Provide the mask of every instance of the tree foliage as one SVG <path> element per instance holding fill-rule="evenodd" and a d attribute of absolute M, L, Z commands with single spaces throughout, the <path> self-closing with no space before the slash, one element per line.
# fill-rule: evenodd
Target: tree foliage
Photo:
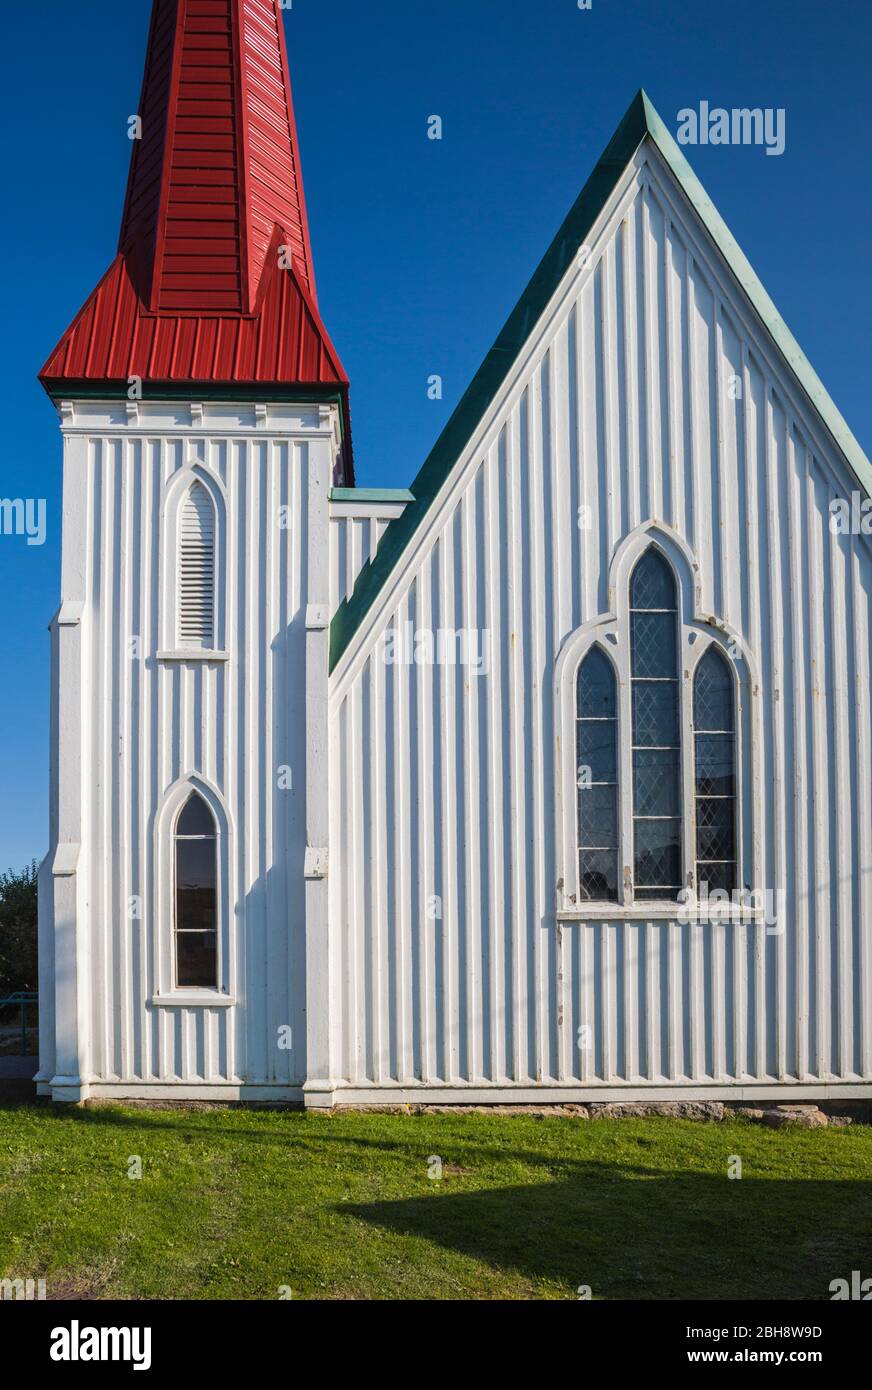
<path fill-rule="evenodd" d="M 38 987 L 37 964 L 37 863 L 35 861 L 18 873 L 11 871 L 0 874 L 0 999 L 18 991 L 36 991 Z"/>

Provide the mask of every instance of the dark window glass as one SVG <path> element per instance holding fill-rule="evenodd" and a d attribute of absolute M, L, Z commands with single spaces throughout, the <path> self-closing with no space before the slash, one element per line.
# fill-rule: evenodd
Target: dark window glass
<path fill-rule="evenodd" d="M 579 668 L 577 684 L 577 713 L 579 718 L 599 718 L 614 719 L 616 715 L 616 686 L 612 665 L 601 648 L 594 647 Z"/>
<path fill-rule="evenodd" d="M 176 824 L 175 851 L 175 881 L 176 903 L 175 938 L 176 983 L 178 988 L 193 987 L 217 988 L 217 841 L 214 817 L 202 798 L 194 794 L 185 805 Z"/>
<path fill-rule="evenodd" d="M 185 805 L 178 819 L 176 832 L 177 836 L 210 836 L 214 837 L 215 829 L 211 811 L 203 799 L 196 794 L 191 796 Z"/>
<path fill-rule="evenodd" d="M 637 819 L 635 823 L 635 859 L 638 896 L 645 898 L 676 898 L 680 884 L 681 868 L 680 840 L 681 819 L 652 818 L 648 819 Z"/>
<path fill-rule="evenodd" d="M 735 720 L 732 676 L 725 658 L 712 644 L 698 663 L 694 681 L 695 786 L 696 796 L 696 872 L 698 889 L 734 891 L 736 887 L 736 830 Z"/>
<path fill-rule="evenodd" d="M 679 787 L 679 761 L 676 749 L 636 749 L 633 754 L 634 794 L 635 814 L 640 817 L 676 817 L 679 813 L 680 798 Z"/>
<path fill-rule="evenodd" d="M 677 591 L 673 574 L 664 556 L 653 547 L 642 557 L 634 570 L 630 586 L 630 612 L 632 703 L 634 862 L 634 888 L 637 899 L 676 899 L 681 887 L 681 825 Z"/>
<path fill-rule="evenodd" d="M 696 793 L 700 796 L 735 796 L 734 739 L 732 734 L 704 735 L 696 733 Z"/>
<path fill-rule="evenodd" d="M 587 768 L 589 772 L 589 781 L 596 783 L 615 783 L 617 768 L 615 740 L 615 720 L 579 720 L 577 722 L 577 764 L 579 768 Z"/>
<path fill-rule="evenodd" d="M 724 658 L 714 646 L 710 646 L 698 664 L 694 684 L 694 724 L 696 733 L 711 732 L 733 734 L 732 680 Z"/>
<path fill-rule="evenodd" d="M 642 557 L 635 568 L 631 582 L 631 609 L 635 611 L 675 610 L 676 606 L 675 580 L 671 569 L 664 556 L 656 549 L 652 547 Z"/>
<path fill-rule="evenodd" d="M 604 652 L 595 646 L 579 667 L 576 695 L 577 732 L 577 813 L 580 893 L 583 900 L 616 901 L 618 880 L 617 759 L 617 695 L 614 671 Z"/>
<path fill-rule="evenodd" d="M 582 900 L 600 902 L 617 900 L 617 850 L 579 850 L 579 880 Z"/>

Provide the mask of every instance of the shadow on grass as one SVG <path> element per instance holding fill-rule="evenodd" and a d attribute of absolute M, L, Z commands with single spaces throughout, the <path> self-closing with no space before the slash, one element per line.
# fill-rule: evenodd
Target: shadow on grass
<path fill-rule="evenodd" d="M 405 1157 L 414 1155 L 419 1164 L 428 1148 L 423 1136 L 427 1117 L 397 1114 L 396 1118 L 421 1123 L 420 1134 L 410 1129 L 402 1139 L 383 1139 L 370 1135 L 354 1134 L 340 1128 L 333 1133 L 305 1110 L 275 1109 L 264 1108 L 255 1113 L 283 1114 L 294 1119 L 297 1128 L 273 1130 L 215 1122 L 216 1111 L 191 1112 L 182 1107 L 172 1112 L 148 1108 L 126 1112 L 111 1105 L 91 1108 L 56 1104 L 49 1107 L 53 1118 L 63 1123 L 108 1130 L 132 1128 L 153 1131 L 166 1130 L 181 1139 L 207 1139 L 212 1136 L 223 1141 L 247 1140 L 250 1144 L 289 1150 L 297 1147 L 315 1154 L 319 1148 L 337 1147 Z M 519 1162 L 551 1171 L 571 1166 L 574 1160 L 563 1153 L 547 1149 L 527 1149 L 515 1145 L 485 1143 L 474 1133 L 462 1138 L 464 1153 L 480 1161 Z M 210 1121 L 202 1125 L 188 1123 L 195 1113 L 208 1116 Z M 440 1114 L 437 1118 L 443 1120 L 451 1118 Z M 378 1119 L 392 1118 L 379 1114 Z M 320 1126 L 314 1129 L 312 1119 Z"/>
<path fill-rule="evenodd" d="M 562 1283 L 570 1294 L 588 1284 L 594 1298 L 731 1300 L 828 1299 L 830 1281 L 861 1267 L 869 1274 L 872 1187 L 857 1181 L 730 1180 L 707 1174 L 649 1174 L 642 1168 L 620 1172 L 605 1163 L 580 1164 L 568 1181 L 460 1192 L 446 1183 L 427 1196 L 341 1207 L 343 1214 L 407 1238 L 418 1238 L 532 1280 Z"/>
<path fill-rule="evenodd" d="M 324 1203 L 359 1238 L 359 1223 L 421 1246 L 428 1244 L 532 1281 L 554 1283 L 572 1297 L 580 1285 L 590 1285 L 594 1297 L 715 1300 L 828 1299 L 830 1282 L 857 1269 L 872 1274 L 872 1184 L 853 1178 L 802 1178 L 803 1152 L 817 1150 L 816 1135 L 747 1128 L 748 1148 L 742 1180 L 729 1180 L 726 1165 L 730 1146 L 742 1150 L 744 1125 L 733 1126 L 723 1148 L 723 1171 L 712 1171 L 712 1149 L 668 1142 L 688 1134 L 685 1121 L 670 1121 L 669 1138 L 663 1130 L 643 1137 L 634 1121 L 621 1121 L 607 1153 L 602 1153 L 600 1121 L 577 1124 L 570 1150 L 546 1127 L 540 1148 L 526 1125 L 496 1134 L 461 1124 L 436 1138 L 426 1117 L 415 1117 L 394 1136 L 355 1132 L 353 1124 L 311 1123 L 305 1115 L 289 1115 L 290 1124 L 270 1127 L 235 1123 L 231 1112 L 207 1112 L 205 1124 L 197 1112 L 51 1107 L 52 1117 L 62 1124 L 114 1136 L 126 1130 L 171 1131 L 179 1140 L 237 1144 L 251 1161 L 273 1162 L 277 1150 L 294 1153 L 294 1162 L 324 1173 L 353 1172 L 362 1184 L 355 1195 L 370 1196 L 372 1173 L 403 1197 L 336 1203 L 328 1182 L 315 1206 Z M 466 1168 L 440 1182 L 426 1181 L 423 1164 L 432 1144 L 445 1146 Z M 507 1171 L 505 1185 L 499 1186 L 499 1166 L 524 1164 L 528 1172 Z M 670 1166 L 646 1166 L 644 1148 L 651 1146 L 650 1160 L 667 1159 Z M 777 1163 L 789 1164 L 790 1180 L 772 1169 Z M 755 1175 L 757 1158 L 773 1176 Z"/>

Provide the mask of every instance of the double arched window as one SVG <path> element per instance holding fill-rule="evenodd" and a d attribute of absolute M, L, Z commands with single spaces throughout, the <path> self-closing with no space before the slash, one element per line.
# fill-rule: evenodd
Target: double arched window
<path fill-rule="evenodd" d="M 630 576 L 623 617 L 607 634 L 618 663 L 599 642 L 590 647 L 578 667 L 575 683 L 578 892 L 579 902 L 628 903 L 679 902 L 685 890 L 732 893 L 738 886 L 736 678 L 733 667 L 719 645 L 710 639 L 693 662 L 682 643 L 698 643 L 700 631 L 683 626 L 679 588 L 674 570 L 663 552 L 653 544 L 641 555 Z"/>

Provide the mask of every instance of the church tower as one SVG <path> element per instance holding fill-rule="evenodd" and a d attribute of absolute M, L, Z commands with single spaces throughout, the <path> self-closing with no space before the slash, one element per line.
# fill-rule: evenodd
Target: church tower
<path fill-rule="evenodd" d="M 117 255 L 44 366 L 40 377 L 60 416 L 64 456 L 61 602 L 52 633 L 51 847 L 40 881 L 41 1092 L 71 1101 L 114 1092 L 152 1097 L 173 1093 L 293 1097 L 306 1083 L 314 1104 L 330 1069 L 327 1035 L 326 782 L 330 492 L 353 486 L 347 378 L 319 314 L 281 10 L 277 0 L 154 0 L 141 101 L 131 126 L 132 156 Z"/>

